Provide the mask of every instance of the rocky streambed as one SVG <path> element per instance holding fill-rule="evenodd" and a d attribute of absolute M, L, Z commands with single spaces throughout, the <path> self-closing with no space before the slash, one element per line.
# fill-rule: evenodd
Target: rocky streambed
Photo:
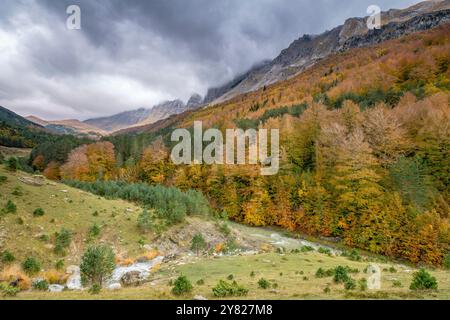
<path fill-rule="evenodd" d="M 159 256 L 149 261 L 138 262 L 125 266 L 117 266 L 114 270 L 109 280 L 105 284 L 105 288 L 112 290 L 118 290 L 122 288 L 122 286 L 136 286 L 145 282 L 149 276 L 152 269 L 157 265 L 161 264 L 164 258 L 163 256 Z M 58 285 L 54 284 L 49 286 L 49 292 L 61 292 L 64 290 L 84 290 L 81 280 L 80 268 L 77 266 L 69 266 L 66 271 L 70 276 L 65 285 Z"/>

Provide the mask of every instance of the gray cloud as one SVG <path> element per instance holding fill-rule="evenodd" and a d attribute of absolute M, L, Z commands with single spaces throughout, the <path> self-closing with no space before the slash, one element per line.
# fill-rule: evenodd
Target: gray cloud
<path fill-rule="evenodd" d="M 260 61 L 273 58 L 293 41 L 305 33 L 319 33 L 343 23 L 348 17 L 365 15 L 368 5 L 373 4 L 373 0 L 177 0 L 102 0 L 98 1 L 82 0 L 1 0 L 0 8 L 0 104 L 24 115 L 31 114 L 52 119 L 74 117 L 82 119 L 109 114 L 140 107 L 149 107 L 165 99 L 180 98 L 186 100 L 192 92 L 205 93 L 208 87 L 221 84 Z M 66 7 L 72 4 L 80 5 L 82 12 L 82 30 L 68 30 L 65 23 L 67 18 Z M 376 0 L 377 4 L 384 10 L 394 7 L 400 8 L 413 4 L 415 0 Z"/>

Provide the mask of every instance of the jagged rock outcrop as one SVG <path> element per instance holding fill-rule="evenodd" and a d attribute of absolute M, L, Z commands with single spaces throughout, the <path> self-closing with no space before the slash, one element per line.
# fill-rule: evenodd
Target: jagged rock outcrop
<path fill-rule="evenodd" d="M 180 100 L 175 100 L 171 101 L 166 101 L 155 106 L 151 109 L 147 117 L 141 121 L 136 124 L 141 125 L 150 124 L 169 117 L 170 116 L 176 114 L 180 114 L 186 110 L 186 105 Z"/>
<path fill-rule="evenodd" d="M 203 104 L 203 100 L 202 96 L 196 93 L 191 96 L 186 105 L 186 110 L 194 110 L 198 108 Z"/>

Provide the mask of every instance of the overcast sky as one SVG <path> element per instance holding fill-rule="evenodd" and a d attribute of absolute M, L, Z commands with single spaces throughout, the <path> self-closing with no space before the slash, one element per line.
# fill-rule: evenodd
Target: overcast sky
<path fill-rule="evenodd" d="M 303 35 L 319 33 L 343 23 L 347 17 L 365 16 L 368 5 L 377 4 L 384 10 L 391 8 L 403 8 L 419 1 L 412 0 L 156 0 L 0 0 L 0 104 L 22 115 L 32 114 L 50 120 L 68 118 L 86 119 L 91 117 L 108 115 L 141 107 L 150 107 L 164 100 L 179 98 L 186 101 L 194 91 L 204 95 L 208 87 L 220 85 L 260 61 L 274 58 L 293 41 Z M 66 7 L 75 3 L 81 7 L 81 30 L 69 30 L 66 26 Z"/>

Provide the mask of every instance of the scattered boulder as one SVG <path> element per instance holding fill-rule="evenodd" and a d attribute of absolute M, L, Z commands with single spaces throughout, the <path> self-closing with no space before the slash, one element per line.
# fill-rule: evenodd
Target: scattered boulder
<path fill-rule="evenodd" d="M 193 300 L 204 301 L 208 300 L 208 299 L 200 295 L 195 295 L 193 299 Z"/>
<path fill-rule="evenodd" d="M 121 289 L 122 287 L 123 286 L 119 283 L 114 283 L 112 284 L 111 284 L 106 288 L 111 291 L 116 291 Z"/>
<path fill-rule="evenodd" d="M 66 272 L 67 274 L 71 274 L 71 275 L 67 280 L 67 281 L 66 285 L 69 290 L 82 290 L 83 287 L 81 281 L 80 269 L 78 266 L 72 265 L 68 267 L 67 266 Z"/>
<path fill-rule="evenodd" d="M 49 285 L 48 291 L 51 292 L 52 292 L 56 293 L 61 292 L 63 291 L 65 287 L 61 285 L 55 284 L 51 284 L 53 285 Z"/>
<path fill-rule="evenodd" d="M 22 183 L 33 186 L 37 186 L 39 187 L 44 185 L 44 181 L 40 179 L 23 176 L 18 178 Z"/>
<path fill-rule="evenodd" d="M 130 287 L 134 286 L 134 287 L 138 286 L 142 284 L 141 272 L 137 271 L 131 271 L 126 273 L 121 277 L 120 281 L 122 285 L 126 287 Z"/>

